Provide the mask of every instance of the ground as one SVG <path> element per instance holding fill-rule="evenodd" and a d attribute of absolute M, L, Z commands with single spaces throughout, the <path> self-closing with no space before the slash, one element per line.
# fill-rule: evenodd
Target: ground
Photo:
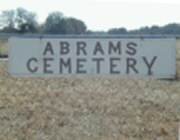
<path fill-rule="evenodd" d="M 178 136 L 178 130 L 180 118 L 180 80 L 164 80 L 146 79 L 124 78 L 101 78 L 89 77 L 83 78 L 75 77 L 50 79 L 40 78 L 12 78 L 7 72 L 7 62 L 2 61 L 0 64 L 0 140 L 177 140 Z"/>
<path fill-rule="evenodd" d="M 8 53 L 8 48 L 7 39 L 3 39 L 5 40 L 1 39 L 0 42 L 0 56 L 3 55 L 7 55 Z"/>

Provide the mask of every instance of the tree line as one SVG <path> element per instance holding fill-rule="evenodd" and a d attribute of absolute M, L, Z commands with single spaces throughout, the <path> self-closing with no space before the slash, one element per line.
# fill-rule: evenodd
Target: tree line
<path fill-rule="evenodd" d="M 2 11 L 1 15 L 0 16 L 0 22 L 1 32 L 6 33 L 37 33 L 56 34 L 83 34 L 86 32 L 87 28 L 84 22 L 78 19 L 70 17 L 66 17 L 60 12 L 53 12 L 49 14 L 44 23 L 40 24 L 37 20 L 37 16 L 35 13 L 22 8 L 18 8 L 15 10 L 10 10 Z"/>
<path fill-rule="evenodd" d="M 103 31 L 94 31 L 88 30 L 86 24 L 81 20 L 72 17 L 68 17 L 64 16 L 61 12 L 56 11 L 49 14 L 45 20 L 44 23 L 38 23 L 36 13 L 27 10 L 23 8 L 18 8 L 14 10 L 10 10 L 2 11 L 2 12 L 0 16 L 0 32 L 3 33 L 18 33 L 22 34 L 27 33 L 31 33 L 52 34 L 126 34 L 124 35 L 133 34 L 170 34 L 175 35 L 180 34 L 180 24 L 175 23 L 164 25 L 166 26 L 159 26 L 143 27 L 139 29 L 132 30 L 128 30 L 125 28 L 119 27 L 121 28 L 113 28 L 108 30 L 107 32 Z"/>

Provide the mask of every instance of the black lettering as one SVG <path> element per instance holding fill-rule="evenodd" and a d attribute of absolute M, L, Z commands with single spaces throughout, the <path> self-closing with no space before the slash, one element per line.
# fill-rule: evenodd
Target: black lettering
<path fill-rule="evenodd" d="M 77 59 L 77 72 L 78 74 L 87 73 L 86 70 L 83 70 L 84 66 L 84 64 L 82 63 L 86 62 L 86 59 L 80 58 L 82 59 Z"/>
<path fill-rule="evenodd" d="M 72 73 L 71 63 L 71 59 L 69 57 L 66 61 L 62 58 L 60 58 L 60 72 L 62 75 L 63 71 L 63 67 L 64 67 L 68 69 L 68 73 Z"/>
<path fill-rule="evenodd" d="M 54 53 L 52 46 L 50 42 L 47 42 L 45 49 L 43 53 L 43 55 L 45 55 L 49 52 L 52 56 Z"/>
<path fill-rule="evenodd" d="M 128 75 L 130 73 L 130 69 L 134 71 L 136 73 L 138 73 L 138 69 L 137 71 L 136 66 L 137 63 L 136 59 L 132 58 L 127 58 L 127 67 L 126 71 Z"/>
<path fill-rule="evenodd" d="M 144 56 L 142 57 L 148 69 L 148 75 L 152 75 L 153 73 L 152 68 L 157 58 L 157 56 L 154 56 L 152 60 L 149 62 L 148 61 L 146 57 Z"/>
<path fill-rule="evenodd" d="M 103 55 L 104 55 L 104 51 L 102 47 L 100 42 L 97 42 L 95 46 L 95 48 L 93 53 L 95 56 L 98 52 L 102 54 Z"/>
<path fill-rule="evenodd" d="M 96 72 L 99 74 L 101 70 L 100 68 L 100 64 L 103 60 L 104 62 L 104 58 L 94 58 L 91 60 L 96 62 Z"/>
<path fill-rule="evenodd" d="M 60 48 L 61 46 L 60 51 L 61 56 L 62 55 L 67 54 L 70 52 L 70 47 L 69 49 L 70 45 L 68 42 L 62 42 L 64 41 L 60 42 Z"/>
<path fill-rule="evenodd" d="M 110 73 L 113 74 L 120 74 L 120 71 L 114 69 L 117 67 L 117 64 L 114 63 L 121 60 L 120 58 L 110 58 Z"/>
<path fill-rule="evenodd" d="M 55 59 L 51 58 L 44 58 L 43 61 L 44 65 L 44 69 L 43 69 L 45 74 L 52 74 L 54 72 L 48 68 L 52 67 L 51 66 L 51 64 L 49 62 L 53 61 Z"/>
<path fill-rule="evenodd" d="M 28 71 L 31 71 L 29 72 L 34 73 L 38 71 L 38 67 L 36 66 L 33 67 L 32 65 L 32 61 L 33 62 L 37 63 L 38 62 L 37 58 L 30 58 L 27 62 L 26 66 L 27 66 Z"/>
<path fill-rule="evenodd" d="M 121 42 L 119 40 L 116 45 L 112 44 L 114 43 L 110 41 L 109 44 L 109 54 L 112 54 L 112 52 L 116 53 L 121 54 Z"/>
<path fill-rule="evenodd" d="M 80 55 L 80 52 L 83 52 L 84 55 L 87 55 L 86 48 L 85 50 L 86 46 L 86 42 L 80 41 L 82 42 L 77 42 L 77 55 Z"/>
<path fill-rule="evenodd" d="M 132 56 L 136 54 L 137 53 L 136 46 L 137 48 L 137 44 L 133 42 L 129 42 L 127 45 L 128 50 L 126 52 L 127 54 Z"/>

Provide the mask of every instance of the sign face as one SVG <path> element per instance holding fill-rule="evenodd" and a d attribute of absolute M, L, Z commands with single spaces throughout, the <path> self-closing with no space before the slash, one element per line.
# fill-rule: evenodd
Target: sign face
<path fill-rule="evenodd" d="M 76 75 L 101 75 L 132 76 L 145 77 L 150 76 L 156 78 L 174 78 L 176 74 L 176 63 L 175 48 L 176 44 L 175 39 L 169 38 L 122 38 L 100 37 L 96 38 L 90 37 L 77 37 L 75 38 L 71 37 L 67 38 L 26 38 L 14 37 L 9 39 L 10 50 L 9 55 L 9 71 L 11 75 L 18 76 L 50 76 L 57 77 L 55 76 Z"/>

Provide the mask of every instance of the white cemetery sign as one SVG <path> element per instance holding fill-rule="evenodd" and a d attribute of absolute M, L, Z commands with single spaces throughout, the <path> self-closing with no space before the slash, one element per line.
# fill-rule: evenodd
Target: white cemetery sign
<path fill-rule="evenodd" d="M 176 40 L 173 38 L 137 38 L 108 37 L 87 37 L 89 36 L 84 37 L 80 36 L 72 37 L 65 37 L 47 37 L 41 38 L 29 37 L 13 37 L 9 39 L 10 50 L 9 51 L 9 73 L 15 76 L 35 76 L 39 77 L 44 76 L 50 76 L 54 77 L 58 76 L 75 75 L 100 75 L 104 76 L 108 75 L 125 76 L 132 76 L 145 77 L 149 76 L 157 78 L 174 78 L 176 74 L 176 51 L 175 53 Z"/>

